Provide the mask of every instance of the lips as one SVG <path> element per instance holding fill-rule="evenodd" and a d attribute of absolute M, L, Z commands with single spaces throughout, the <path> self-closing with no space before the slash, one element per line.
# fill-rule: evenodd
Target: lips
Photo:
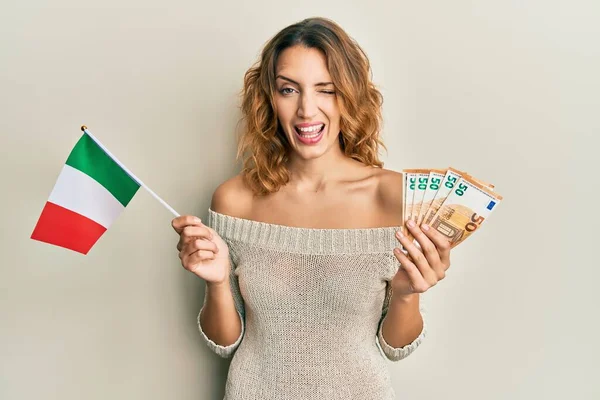
<path fill-rule="evenodd" d="M 299 141 L 304 144 L 310 145 L 318 143 L 321 139 L 323 135 L 325 128 L 325 124 L 318 123 L 320 124 L 302 124 L 294 126 L 294 130 Z M 305 128 L 312 127 L 317 127 L 321 125 L 321 129 L 307 129 Z M 300 127 L 305 129 L 299 129 Z"/>

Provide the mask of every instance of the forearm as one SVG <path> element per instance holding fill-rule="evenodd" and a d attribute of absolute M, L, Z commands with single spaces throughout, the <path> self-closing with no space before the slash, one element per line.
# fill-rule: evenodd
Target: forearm
<path fill-rule="evenodd" d="M 228 282 L 219 286 L 207 283 L 206 289 L 207 293 L 206 301 L 200 316 L 200 324 L 203 331 L 208 338 L 220 346 L 228 346 L 234 343 L 239 338 L 242 329 L 241 324 L 240 317 L 236 309 L 232 293 Z"/>
<path fill-rule="evenodd" d="M 383 322 L 382 329 L 382 333 L 385 340 L 390 346 L 397 348 L 403 347 L 413 342 L 419 335 L 423 328 L 423 320 L 419 308 L 419 294 L 414 294 L 407 296 L 392 296 L 387 314 Z"/>

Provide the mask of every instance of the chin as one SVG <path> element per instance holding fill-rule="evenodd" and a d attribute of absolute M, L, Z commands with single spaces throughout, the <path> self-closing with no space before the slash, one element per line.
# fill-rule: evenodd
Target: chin
<path fill-rule="evenodd" d="M 301 149 L 295 148 L 294 150 L 297 155 L 302 159 L 306 160 L 310 160 L 317 159 L 325 155 L 332 147 L 322 142 L 320 146 L 316 146 L 309 148 L 299 148 Z"/>
<path fill-rule="evenodd" d="M 294 143 L 293 151 L 299 157 L 304 160 L 311 160 L 316 159 L 324 155 L 335 145 L 339 145 L 339 139 L 337 134 L 335 138 L 331 144 L 331 137 L 325 136 L 317 143 L 313 145 L 305 145 L 299 141 L 294 133 L 291 134 L 287 136 L 289 142 Z"/>
<path fill-rule="evenodd" d="M 306 160 L 310 160 L 317 159 L 324 155 L 325 152 L 319 151 L 320 152 L 311 151 L 309 152 L 297 152 L 297 153 L 302 159 Z"/>

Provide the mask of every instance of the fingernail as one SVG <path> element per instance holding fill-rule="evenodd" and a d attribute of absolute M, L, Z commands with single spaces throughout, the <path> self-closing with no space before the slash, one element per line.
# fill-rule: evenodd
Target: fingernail
<path fill-rule="evenodd" d="M 421 224 L 421 228 L 426 231 L 429 230 L 429 226 L 425 224 L 423 224 L 422 226 Z"/>
<path fill-rule="evenodd" d="M 403 238 L 404 236 L 402 232 L 400 231 L 398 231 L 397 230 L 396 235 L 398 238 Z"/>
<path fill-rule="evenodd" d="M 412 228 L 416 225 L 415 224 L 413 220 L 409 220 L 407 223 L 407 225 L 411 228 Z"/>

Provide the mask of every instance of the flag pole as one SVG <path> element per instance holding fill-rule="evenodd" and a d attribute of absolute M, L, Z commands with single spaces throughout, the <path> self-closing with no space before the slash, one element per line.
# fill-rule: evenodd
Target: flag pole
<path fill-rule="evenodd" d="M 147 186 L 128 169 L 109 151 L 103 146 L 95 136 L 90 133 L 85 125 L 81 125 L 81 130 L 94 140 L 99 147 L 121 167 L 128 175 L 147 191 L 166 208 L 176 217 L 180 216 L 176 211 L 163 200 Z"/>

